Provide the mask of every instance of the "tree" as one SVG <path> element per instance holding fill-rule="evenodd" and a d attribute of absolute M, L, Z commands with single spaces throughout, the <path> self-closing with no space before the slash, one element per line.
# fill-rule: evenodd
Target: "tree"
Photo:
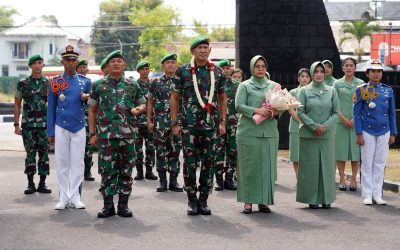
<path fill-rule="evenodd" d="M 47 21 L 52 23 L 57 26 L 58 26 L 58 20 L 56 16 L 52 15 L 42 15 L 42 18 Z"/>
<path fill-rule="evenodd" d="M 152 9 L 146 6 L 132 7 L 131 12 L 130 19 L 133 25 L 141 28 L 141 33 L 139 37 L 139 41 L 140 47 L 139 51 L 141 59 L 145 59 L 151 63 L 153 70 L 160 71 L 161 67 L 160 60 L 167 52 L 166 48 L 167 44 L 171 46 L 170 50 L 175 50 L 176 48 L 173 44 L 181 35 L 182 28 L 180 24 L 179 15 L 174 9 L 160 5 Z"/>
<path fill-rule="evenodd" d="M 61 58 L 59 56 L 55 55 L 55 56 L 47 61 L 46 66 L 62 66 L 61 62 Z"/>
<path fill-rule="evenodd" d="M 213 28 L 211 33 L 210 38 L 213 41 L 235 41 L 235 27 L 230 28 L 220 27 L 215 27 L 217 28 Z"/>
<path fill-rule="evenodd" d="M 12 8 L 8 6 L 0 6 L 0 32 L 8 28 L 13 25 L 14 22 L 13 21 L 12 16 L 16 14 L 19 14 L 16 9 Z"/>
<path fill-rule="evenodd" d="M 208 26 L 205 24 L 201 23 L 201 21 L 194 19 L 193 20 L 194 30 L 193 30 L 197 35 L 198 36 L 208 36 Z"/>
<path fill-rule="evenodd" d="M 344 35 L 341 39 L 339 43 L 339 48 L 343 43 L 344 41 L 352 39 L 356 39 L 358 43 L 358 47 L 354 50 L 354 54 L 358 56 L 358 61 L 360 62 L 361 61 L 361 57 L 364 53 L 364 49 L 362 48 L 361 47 L 361 42 L 363 38 L 367 37 L 371 37 L 372 33 L 381 31 L 381 27 L 379 25 L 371 24 L 369 20 L 366 20 L 362 21 L 350 21 L 352 22 L 342 24 L 341 29 Z"/>

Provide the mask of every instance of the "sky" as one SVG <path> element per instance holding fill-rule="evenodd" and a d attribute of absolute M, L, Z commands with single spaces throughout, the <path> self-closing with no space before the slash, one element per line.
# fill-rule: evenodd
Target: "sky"
<path fill-rule="evenodd" d="M 89 26 L 93 25 L 94 21 L 99 15 L 99 4 L 104 0 L 38 0 L 34 1 L 30 0 L 1 0 L 0 5 L 10 6 L 16 9 L 21 14 L 13 16 L 15 25 L 20 25 L 28 21 L 32 17 L 39 17 L 43 15 L 53 15 L 57 17 L 60 26 Z M 210 25 L 217 24 L 235 25 L 236 0 L 164 0 L 164 4 L 178 10 L 180 12 L 182 23 L 190 25 L 194 18 Z M 91 28 L 73 28 L 65 27 L 65 29 L 87 40 L 90 34 Z"/>

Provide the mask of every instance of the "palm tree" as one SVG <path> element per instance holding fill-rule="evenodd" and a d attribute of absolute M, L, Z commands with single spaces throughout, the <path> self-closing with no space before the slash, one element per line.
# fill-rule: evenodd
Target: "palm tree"
<path fill-rule="evenodd" d="M 371 37 L 372 33 L 381 31 L 382 30 L 380 26 L 375 24 L 371 24 L 369 20 L 364 20 L 362 21 L 350 21 L 352 22 L 342 24 L 341 29 L 344 35 L 341 39 L 339 43 L 339 47 L 340 46 L 342 45 L 344 41 L 351 39 L 356 39 L 358 43 L 358 48 L 354 50 L 354 54 L 358 56 L 358 61 L 360 62 L 361 61 L 361 57 L 364 53 L 364 49 L 362 48 L 361 47 L 361 40 L 366 37 Z"/>

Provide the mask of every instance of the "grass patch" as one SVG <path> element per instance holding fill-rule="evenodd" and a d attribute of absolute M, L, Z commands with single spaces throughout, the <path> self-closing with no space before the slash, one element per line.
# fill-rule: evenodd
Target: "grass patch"
<path fill-rule="evenodd" d="M 8 94 L 0 93 L 0 102 L 7 103 L 13 103 L 14 101 L 14 94 Z"/>

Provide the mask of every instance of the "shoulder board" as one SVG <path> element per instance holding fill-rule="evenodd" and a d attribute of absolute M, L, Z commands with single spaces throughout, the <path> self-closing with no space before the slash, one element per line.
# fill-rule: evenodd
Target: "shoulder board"
<path fill-rule="evenodd" d="M 83 75 L 79 74 L 78 73 L 79 77 L 84 78 L 88 80 L 89 80 L 91 79 Z"/>
<path fill-rule="evenodd" d="M 388 88 L 393 88 L 391 86 L 386 84 L 382 83 L 382 86 Z"/>
<path fill-rule="evenodd" d="M 367 84 L 368 83 L 364 83 L 358 86 L 357 85 L 357 89 L 365 87 Z"/>

